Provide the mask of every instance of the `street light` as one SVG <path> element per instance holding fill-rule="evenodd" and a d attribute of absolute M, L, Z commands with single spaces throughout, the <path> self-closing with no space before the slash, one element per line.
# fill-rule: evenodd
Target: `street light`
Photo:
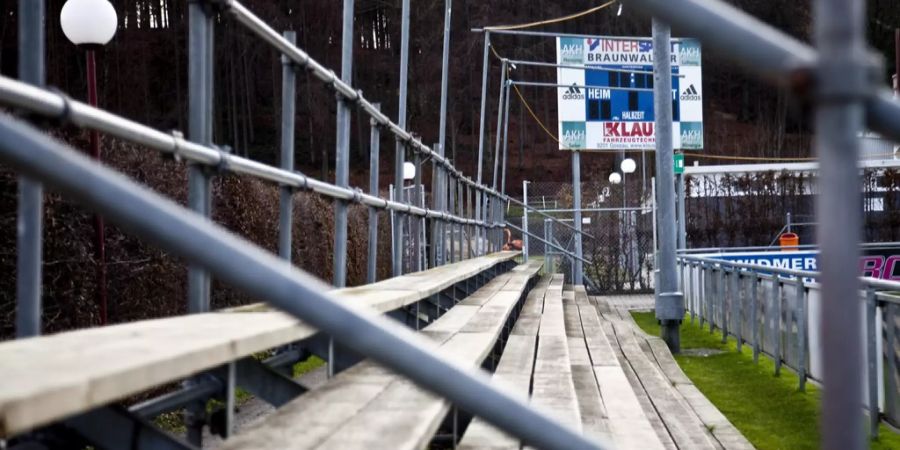
<path fill-rule="evenodd" d="M 609 175 L 608 179 L 611 184 L 619 184 L 622 180 L 622 179 L 621 175 L 617 172 L 613 172 Z"/>
<path fill-rule="evenodd" d="M 636 162 L 631 158 L 626 158 L 620 163 L 620 167 L 622 171 L 623 183 L 623 207 L 627 207 L 627 184 L 625 180 L 625 174 L 633 173 L 636 169 Z"/>
<path fill-rule="evenodd" d="M 114 8 L 108 0 L 68 0 L 63 6 L 60 15 L 60 23 L 64 34 L 74 44 L 85 49 L 86 57 L 88 101 L 90 105 L 96 107 L 98 103 L 97 94 L 96 67 L 95 51 L 110 41 L 115 34 L 117 27 L 117 16 Z M 100 310 L 100 325 L 107 324 L 107 306 L 104 221 L 99 215 L 94 215 L 97 292 L 97 300 Z M 93 129 L 90 133 L 91 156 L 97 160 L 101 160 L 99 133 Z"/>

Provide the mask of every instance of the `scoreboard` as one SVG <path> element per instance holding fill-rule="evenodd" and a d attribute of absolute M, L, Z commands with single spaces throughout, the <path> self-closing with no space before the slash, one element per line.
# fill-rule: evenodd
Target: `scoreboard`
<path fill-rule="evenodd" d="M 648 38 L 580 38 L 558 37 L 557 42 L 557 63 L 566 66 L 557 68 L 558 98 L 558 113 L 559 149 L 599 150 L 655 149 L 652 40 Z M 692 39 L 672 39 L 672 69 L 673 145 L 675 149 L 698 150 L 703 148 L 701 52 L 699 41 Z"/>

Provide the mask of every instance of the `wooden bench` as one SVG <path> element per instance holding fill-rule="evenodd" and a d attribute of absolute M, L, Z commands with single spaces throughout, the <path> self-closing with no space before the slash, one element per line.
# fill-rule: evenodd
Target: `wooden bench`
<path fill-rule="evenodd" d="M 317 331 L 290 316 L 260 304 L 218 312 L 144 321 L 5 342 L 0 347 L 0 438 L 7 438 L 62 419 L 94 409 L 163 384 L 176 381 L 271 348 L 315 337 Z M 336 300 L 384 313 L 413 304 L 502 265 L 508 265 L 519 252 L 502 252 L 358 287 L 333 291 Z"/>
<path fill-rule="evenodd" d="M 494 377 L 507 382 L 512 389 L 531 397 L 531 403 L 548 411 L 559 419 L 582 430 L 584 434 L 613 444 L 619 448 L 649 449 L 663 448 L 641 407 L 603 331 L 596 311 L 587 300 L 583 290 L 563 289 L 561 275 L 555 275 L 549 280 L 542 280 L 530 294 L 503 354 Z M 518 449 L 522 443 L 476 417 L 464 433 L 459 448 L 468 449 Z"/>
<path fill-rule="evenodd" d="M 662 338 L 647 335 L 638 327 L 630 313 L 626 308 L 630 305 L 652 304 L 652 295 L 643 300 L 600 297 L 595 299 L 596 307 L 601 313 L 607 333 L 624 368 L 631 378 L 632 385 L 642 399 L 642 405 L 657 433 L 668 446 L 680 448 L 701 448 L 752 449 L 752 445 L 696 387 L 678 366 Z"/>
<path fill-rule="evenodd" d="M 364 361 L 337 375 L 323 386 L 303 395 L 278 410 L 259 424 L 227 441 L 224 449 L 376 448 L 397 449 L 426 448 L 451 408 L 450 402 L 418 387 L 398 374 L 392 373 L 370 361 Z M 479 367 L 487 361 L 503 336 L 509 332 L 514 315 L 541 266 L 540 262 L 530 262 L 498 276 L 420 332 L 438 343 L 442 355 L 456 360 L 461 364 L 472 367 Z"/>

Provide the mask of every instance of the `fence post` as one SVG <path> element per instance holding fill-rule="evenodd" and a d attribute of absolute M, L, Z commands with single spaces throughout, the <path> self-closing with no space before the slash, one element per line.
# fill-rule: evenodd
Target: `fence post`
<path fill-rule="evenodd" d="M 448 200 L 449 204 L 447 209 L 449 214 L 456 215 L 455 208 L 456 210 L 456 178 L 453 174 L 448 172 Z M 447 222 L 449 243 L 449 248 L 447 252 L 448 260 L 451 263 L 456 262 L 455 249 L 455 244 L 454 234 L 455 222 L 451 220 Z"/>
<path fill-rule="evenodd" d="M 577 257 L 573 261 L 574 284 L 579 285 L 583 284 L 583 264 L 580 258 L 583 258 L 582 230 L 581 177 L 580 151 L 576 149 L 572 151 L 573 189 L 574 224 L 575 230 L 574 242 L 575 246 L 575 253 Z"/>
<path fill-rule="evenodd" d="M 189 139 L 204 145 L 212 145 L 213 90 L 214 26 L 209 13 L 206 9 L 207 5 L 200 2 L 191 2 L 189 6 L 189 31 L 188 35 L 189 53 Z M 210 169 L 199 164 L 191 164 L 189 168 L 188 181 L 188 204 L 191 209 L 204 216 L 209 217 L 211 210 L 211 174 Z M 188 264 L 188 313 L 199 313 L 208 311 L 210 307 L 210 278 L 208 272 L 199 265 Z M 187 430 L 187 441 L 198 446 L 202 444 L 203 428 L 206 421 L 206 402 L 198 401 L 187 406 L 185 410 L 185 423 Z M 187 384 L 194 382 L 188 379 Z"/>
<path fill-rule="evenodd" d="M 377 281 L 377 263 L 378 241 L 378 212 L 376 208 L 369 206 L 367 262 L 367 283 L 373 283 Z M 370 195 L 379 196 L 379 171 L 380 137 L 380 127 L 378 123 L 375 119 L 370 119 L 370 132 L 369 191 Z M 374 108 L 380 111 L 381 103 L 373 103 Z"/>
<path fill-rule="evenodd" d="M 760 280 L 758 273 L 755 270 L 751 271 L 750 312 L 751 334 L 753 342 L 753 355 L 754 363 L 758 363 L 759 351 L 760 351 L 759 338 L 759 332 L 758 313 L 759 307 L 757 299 L 758 287 Z"/>
<path fill-rule="evenodd" d="M 878 435 L 878 430 L 880 422 L 879 399 L 878 393 L 879 389 L 878 382 L 879 377 L 878 372 L 878 359 L 880 356 L 877 351 L 877 340 L 880 328 L 880 324 L 876 323 L 877 302 L 876 301 L 874 288 L 870 286 L 866 288 L 866 304 L 867 368 L 868 386 L 869 433 L 870 438 L 876 438 Z"/>
<path fill-rule="evenodd" d="M 798 391 L 805 392 L 805 387 L 807 375 L 806 354 L 806 339 L 807 329 L 805 288 L 802 277 L 797 276 L 797 290 L 795 299 L 797 304 L 796 312 L 797 316 L 797 353 L 798 357 L 797 368 L 799 383 Z"/>
<path fill-rule="evenodd" d="M 743 336 L 742 330 L 743 302 L 743 290 L 742 274 L 740 269 L 735 269 L 733 274 L 732 315 L 733 313 L 732 321 L 736 342 L 736 348 L 739 354 L 742 350 Z"/>
<path fill-rule="evenodd" d="M 483 57 L 483 66 L 481 96 L 479 137 L 478 154 L 476 177 L 477 184 L 481 186 L 483 178 L 483 161 L 485 142 L 485 135 L 487 99 L 487 86 L 489 66 L 490 32 L 486 29 L 484 32 Z M 476 194 L 475 215 L 478 220 L 483 220 L 482 205 L 484 199 L 482 190 L 478 190 Z M 484 252 L 482 241 L 480 238 L 482 229 L 476 226 L 476 254 L 480 256 Z"/>
<path fill-rule="evenodd" d="M 405 130 L 407 123 L 407 97 L 408 75 L 409 43 L 410 9 L 410 0 L 403 0 L 401 12 L 401 43 L 398 120 L 397 125 Z M 393 245 L 392 252 L 393 256 L 392 267 L 392 273 L 394 277 L 403 275 L 402 261 L 403 243 L 403 226 L 398 214 L 394 220 L 393 235 Z M 406 144 L 398 139 L 396 143 L 395 152 L 394 183 L 394 201 L 402 202 L 403 168 L 405 158 Z"/>
<path fill-rule="evenodd" d="M 24 176 L 19 176 L 18 181 L 16 277 L 16 337 L 21 338 L 41 335 L 42 321 L 42 244 L 43 222 L 43 187 L 38 181 Z M 19 0 L 18 5 L 18 51 L 19 77 L 23 82 L 42 87 L 45 83 L 45 0 Z"/>
<path fill-rule="evenodd" d="M 296 70 L 294 65 L 286 56 L 282 55 L 283 74 L 282 83 L 282 109 L 281 113 L 282 123 L 281 146 L 281 168 L 288 171 L 294 172 L 295 128 L 295 84 Z M 293 207 L 293 188 L 284 185 L 280 188 L 279 229 L 279 255 L 287 261 L 292 262 L 292 229 Z M 296 31 L 284 31 L 284 38 L 292 44 L 296 44 Z"/>
<path fill-rule="evenodd" d="M 341 94 L 337 94 L 337 123 L 336 154 L 335 171 L 336 185 L 342 187 L 349 187 L 350 131 L 350 109 L 347 101 Z M 340 288 L 346 286 L 347 254 L 348 202 L 344 200 L 336 200 L 334 205 L 335 209 L 334 276 L 333 283 L 335 287 Z M 342 45 L 341 66 L 341 80 L 349 85 L 352 81 L 353 51 L 353 34 L 354 0 L 344 0 L 343 5 Z"/>
<path fill-rule="evenodd" d="M 413 252 L 415 259 L 415 263 L 410 266 L 410 271 L 420 271 L 423 269 L 422 264 L 422 254 L 424 246 L 421 237 L 421 222 L 419 218 L 414 216 L 410 216 L 410 231 L 409 233 L 413 240 Z M 417 206 L 424 206 L 424 204 L 420 204 L 420 194 L 423 190 L 421 175 L 421 155 L 417 152 L 413 152 L 413 164 L 415 169 L 415 173 L 413 181 L 413 188 L 410 197 L 410 203 Z"/>
<path fill-rule="evenodd" d="M 528 216 L 528 187 L 529 181 L 523 180 L 523 218 L 522 227 L 524 232 L 522 233 L 523 247 L 523 254 L 524 262 L 528 262 L 529 254 L 529 238 L 528 234 L 529 230 L 528 227 L 529 223 Z"/>
<path fill-rule="evenodd" d="M 783 312 L 782 312 L 781 287 L 778 274 L 773 273 L 773 320 L 773 335 L 774 343 L 773 356 L 775 360 L 775 376 L 780 375 L 780 371 L 782 363 L 782 336 L 781 325 Z"/>

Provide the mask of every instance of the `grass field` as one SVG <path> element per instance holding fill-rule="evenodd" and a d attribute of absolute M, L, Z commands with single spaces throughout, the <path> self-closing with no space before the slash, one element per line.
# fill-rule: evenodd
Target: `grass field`
<path fill-rule="evenodd" d="M 724 353 L 705 356 L 676 355 L 675 359 L 685 373 L 703 393 L 741 432 L 758 449 L 818 449 L 820 440 L 818 427 L 821 390 L 807 382 L 806 392 L 798 392 L 798 378 L 794 373 L 783 368 L 780 376 L 774 376 L 774 362 L 763 355 L 759 359 L 759 364 L 754 364 L 750 347 L 745 345 L 741 353 L 737 353 L 735 341 L 730 337 L 725 345 L 721 341 L 721 333 L 712 334 L 685 319 L 681 332 L 682 349 L 724 349 Z M 879 439 L 869 442 L 872 449 L 900 449 L 900 436 L 882 425 Z M 646 333 L 656 336 L 660 333 L 653 312 L 632 314 L 636 321 Z"/>

